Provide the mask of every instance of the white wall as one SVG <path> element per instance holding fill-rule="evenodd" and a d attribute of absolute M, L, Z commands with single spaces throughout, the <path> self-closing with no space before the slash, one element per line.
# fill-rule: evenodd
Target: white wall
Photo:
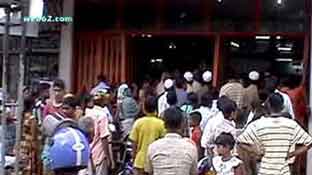
<path fill-rule="evenodd" d="M 65 82 L 67 88 L 66 89 L 70 91 L 71 90 L 72 90 L 72 78 L 73 71 L 72 73 L 73 67 L 72 63 L 73 55 L 73 35 L 74 37 L 73 30 L 74 24 L 72 23 L 67 23 L 62 25 L 61 36 L 60 54 L 59 57 L 59 78 L 63 79 Z M 63 16 L 69 16 L 74 17 L 74 0 L 67 0 L 63 1 Z"/>

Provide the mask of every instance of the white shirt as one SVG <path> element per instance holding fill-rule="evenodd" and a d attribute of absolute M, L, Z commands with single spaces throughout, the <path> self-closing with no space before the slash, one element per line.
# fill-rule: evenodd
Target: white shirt
<path fill-rule="evenodd" d="M 202 119 L 200 123 L 200 127 L 203 132 L 208 122 L 212 117 L 216 115 L 218 111 L 217 111 L 212 108 L 207 107 L 203 106 L 202 106 L 199 108 L 192 111 L 195 112 L 199 112 L 201 115 Z"/>
<path fill-rule="evenodd" d="M 241 160 L 235 157 L 233 157 L 229 160 L 225 161 L 223 161 L 221 156 L 217 156 L 212 159 L 214 168 L 217 173 L 217 175 L 234 175 L 234 169 L 239 166 L 242 162 Z"/>
<path fill-rule="evenodd" d="M 166 93 L 162 93 L 164 94 L 160 96 L 158 100 L 158 113 L 159 115 L 163 113 L 164 111 L 170 107 L 170 106 L 167 102 L 167 92 L 164 92 Z"/>
<path fill-rule="evenodd" d="M 216 129 L 216 126 L 223 122 L 224 118 L 223 113 L 221 112 L 217 112 L 215 116 L 211 117 L 208 121 L 203 131 L 202 137 L 201 140 L 201 146 L 204 148 L 209 148 L 214 147 L 214 143 L 213 145 L 214 139 L 214 133 Z"/>
<path fill-rule="evenodd" d="M 284 104 L 284 108 L 282 112 L 286 112 L 290 114 L 293 119 L 295 119 L 295 116 L 294 111 L 292 105 L 292 103 L 289 96 L 286 94 L 278 90 L 275 90 L 275 93 L 279 93 L 283 98 Z"/>

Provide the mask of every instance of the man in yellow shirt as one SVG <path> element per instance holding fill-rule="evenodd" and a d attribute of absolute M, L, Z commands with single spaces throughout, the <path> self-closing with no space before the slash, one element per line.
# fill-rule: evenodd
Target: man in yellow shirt
<path fill-rule="evenodd" d="M 137 120 L 134 124 L 131 132 L 129 137 L 133 142 L 133 155 L 135 159 L 134 160 L 135 174 L 138 175 L 143 175 L 144 173 L 144 167 L 148 146 L 156 140 L 164 136 L 166 132 L 165 130 L 164 123 L 161 119 L 157 117 L 156 113 L 157 105 L 157 98 L 155 97 L 148 97 L 145 102 L 144 105 L 144 110 L 145 116 Z"/>

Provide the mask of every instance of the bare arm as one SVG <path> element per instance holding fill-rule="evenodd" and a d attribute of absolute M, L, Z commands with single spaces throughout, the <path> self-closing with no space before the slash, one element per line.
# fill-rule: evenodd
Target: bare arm
<path fill-rule="evenodd" d="M 109 148 L 108 137 L 104 137 L 106 138 L 102 138 L 101 142 L 102 140 L 102 143 L 104 152 L 107 157 L 108 161 L 110 159 Z"/>
<path fill-rule="evenodd" d="M 234 169 L 234 175 L 246 175 L 245 169 L 243 164 L 239 164 L 239 166 L 235 168 Z"/>
<path fill-rule="evenodd" d="M 134 160 L 137 154 L 137 143 L 133 141 L 132 146 L 132 156 Z"/>
<path fill-rule="evenodd" d="M 303 153 L 308 151 L 312 146 L 312 144 L 311 144 L 308 146 L 303 145 L 298 148 L 300 149 L 297 149 L 294 151 L 290 153 L 289 154 L 287 158 L 288 158 L 288 159 L 293 157 L 296 156 L 297 156 Z"/>

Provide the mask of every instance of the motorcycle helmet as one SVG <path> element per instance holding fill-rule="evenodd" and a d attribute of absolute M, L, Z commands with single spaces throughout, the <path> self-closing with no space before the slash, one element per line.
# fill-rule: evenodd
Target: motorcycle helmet
<path fill-rule="evenodd" d="M 65 169 L 75 168 L 76 169 L 82 169 L 88 167 L 88 162 L 90 155 L 90 150 L 89 143 L 86 137 L 80 130 L 69 127 L 65 127 L 67 128 L 62 128 L 56 132 L 52 138 L 52 143 L 50 146 L 49 150 L 50 166 L 52 170 Z"/>

